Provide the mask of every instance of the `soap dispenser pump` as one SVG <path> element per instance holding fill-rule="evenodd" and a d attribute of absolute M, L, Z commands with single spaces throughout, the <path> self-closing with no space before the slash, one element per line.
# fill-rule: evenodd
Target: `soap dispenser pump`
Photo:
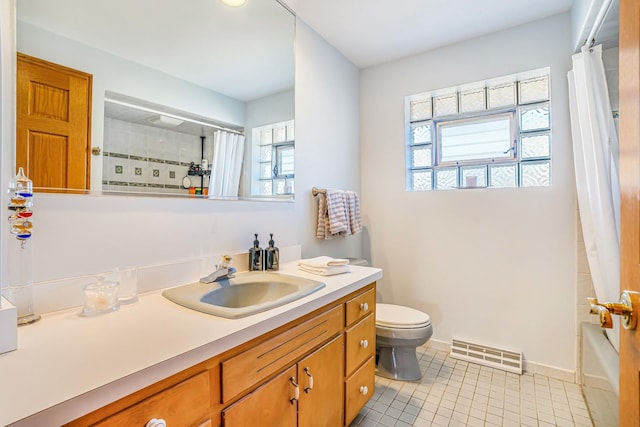
<path fill-rule="evenodd" d="M 263 261 L 264 263 L 263 249 L 259 247 L 258 234 L 255 234 L 255 239 L 253 242 L 253 247 L 249 249 L 249 271 L 262 271 L 264 268 Z"/>
<path fill-rule="evenodd" d="M 273 233 L 270 233 L 270 237 L 269 246 L 265 250 L 265 270 L 269 270 L 274 271 L 279 270 L 279 248 L 275 247 L 275 243 L 273 239 Z"/>

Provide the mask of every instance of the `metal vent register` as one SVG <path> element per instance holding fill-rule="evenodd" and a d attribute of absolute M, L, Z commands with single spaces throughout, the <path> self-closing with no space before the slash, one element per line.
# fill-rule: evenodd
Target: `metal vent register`
<path fill-rule="evenodd" d="M 463 341 L 457 339 L 453 339 L 450 354 L 452 358 L 463 360 L 474 363 L 504 370 L 510 372 L 516 373 L 521 375 L 523 371 L 523 360 L 522 353 L 480 345 Z"/>

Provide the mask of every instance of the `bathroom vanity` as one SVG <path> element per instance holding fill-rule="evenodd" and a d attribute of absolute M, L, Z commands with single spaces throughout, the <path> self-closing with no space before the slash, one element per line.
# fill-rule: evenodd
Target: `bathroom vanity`
<path fill-rule="evenodd" d="M 47 316 L 31 330 L 22 327 L 18 333 L 26 338 L 17 351 L 0 358 L 0 370 L 16 380 L 21 376 L 14 369 L 24 368 L 25 380 L 12 388 L 7 380 L 0 383 L 0 405 L 11 413 L 0 415 L 2 424 L 20 420 L 14 425 L 123 426 L 144 426 L 153 419 L 164 420 L 168 426 L 328 426 L 349 425 L 373 393 L 375 361 L 375 281 L 381 277 L 381 270 L 354 266 L 351 273 L 321 278 L 327 287 L 302 299 L 271 310 L 241 319 L 224 319 L 178 306 L 155 292 L 141 297 L 139 303 L 123 307 L 117 312 L 93 318 L 82 318 L 69 311 Z M 319 276 L 303 274 L 291 263 L 280 270 L 285 273 L 319 280 Z M 29 387 L 40 386 L 29 404 L 17 397 Z M 35 359 L 42 363 L 29 372 L 27 364 Z"/>

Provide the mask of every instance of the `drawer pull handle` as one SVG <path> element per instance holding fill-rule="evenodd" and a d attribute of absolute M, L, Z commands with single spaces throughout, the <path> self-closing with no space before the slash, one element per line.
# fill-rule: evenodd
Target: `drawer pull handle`
<path fill-rule="evenodd" d="M 308 367 L 306 367 L 305 366 L 304 371 L 308 377 L 308 387 L 304 388 L 305 393 L 308 393 L 313 389 L 314 381 L 313 375 L 311 373 Z"/>
<path fill-rule="evenodd" d="M 365 302 L 360 304 L 360 309 L 364 311 L 368 311 L 369 310 L 369 306 L 368 303 Z"/>
<path fill-rule="evenodd" d="M 159 419 L 153 418 L 146 423 L 145 427 L 166 427 L 166 421 L 163 419 Z"/>
<path fill-rule="evenodd" d="M 362 386 L 360 387 L 360 391 L 363 395 L 367 395 L 368 393 L 368 387 L 366 386 Z"/>
<path fill-rule="evenodd" d="M 368 348 L 369 345 L 368 340 L 364 339 L 360 341 L 360 346 L 365 349 Z"/>
<path fill-rule="evenodd" d="M 296 401 L 299 400 L 299 386 L 295 381 L 295 377 L 290 377 L 290 382 L 291 384 L 294 388 L 294 397 L 290 398 L 290 402 L 293 406 L 295 400 Z"/>

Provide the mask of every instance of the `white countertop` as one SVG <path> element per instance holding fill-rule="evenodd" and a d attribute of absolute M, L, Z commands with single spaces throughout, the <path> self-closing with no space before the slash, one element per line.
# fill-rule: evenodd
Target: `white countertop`
<path fill-rule="evenodd" d="M 0 425 L 33 426 L 58 425 L 68 422 L 105 405 L 263 334 L 348 294 L 382 277 L 382 271 L 376 268 L 351 266 L 351 273 L 325 277 L 302 272 L 296 268 L 296 263 L 282 264 L 280 273 L 299 276 L 324 282 L 326 287 L 304 298 L 268 311 L 239 319 L 226 319 L 198 312 L 178 305 L 164 298 L 159 291 L 142 295 L 136 303 L 122 306 L 115 312 L 93 317 L 81 317 L 79 308 L 44 315 L 41 321 L 18 329 L 18 350 L 0 355 Z"/>

